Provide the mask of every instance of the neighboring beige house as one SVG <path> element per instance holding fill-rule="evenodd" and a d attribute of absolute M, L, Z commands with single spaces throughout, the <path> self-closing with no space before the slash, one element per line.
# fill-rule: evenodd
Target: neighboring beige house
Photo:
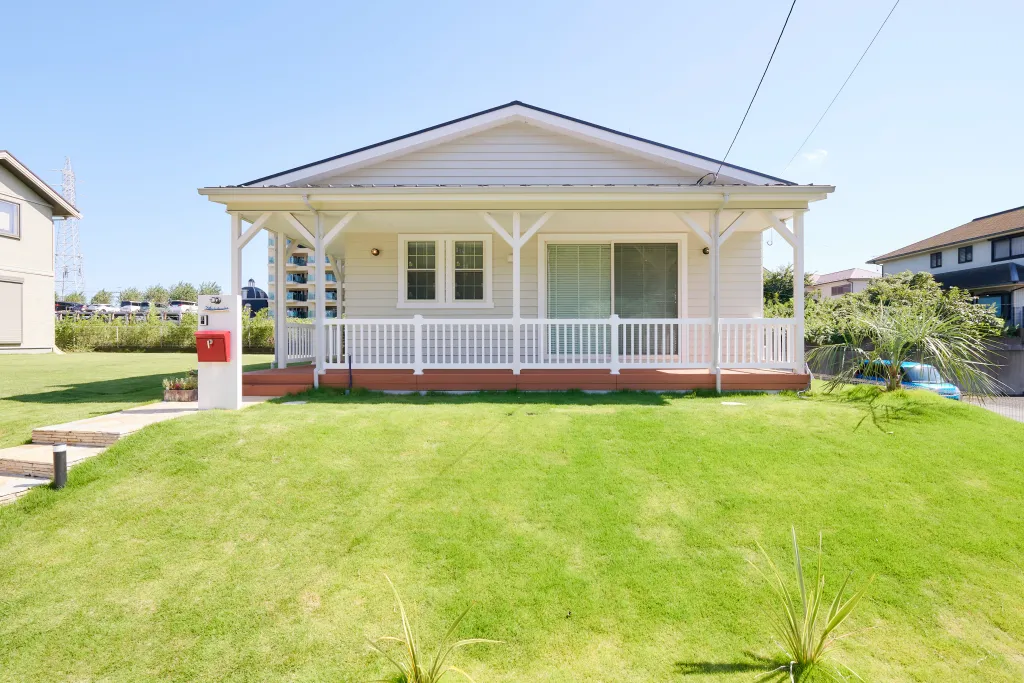
<path fill-rule="evenodd" d="M 931 273 L 937 281 L 945 287 L 956 287 L 969 291 L 978 298 L 978 303 L 992 306 L 998 315 L 1017 324 L 1021 323 L 1021 311 L 1024 306 L 1024 206 L 979 217 L 962 225 L 872 259 L 868 263 L 881 264 L 884 276 L 905 271 Z"/>
<path fill-rule="evenodd" d="M 16 353 L 48 352 L 54 349 L 54 218 L 81 217 L 76 209 L 8 152 L 0 149 L 0 353 Z"/>
<path fill-rule="evenodd" d="M 812 284 L 808 289 L 809 293 L 819 299 L 830 298 L 836 298 L 851 293 L 855 293 L 865 290 L 871 280 L 881 277 L 881 273 L 859 268 L 852 268 L 844 270 L 825 274 L 816 274 L 812 276 Z"/>
<path fill-rule="evenodd" d="M 813 202 L 825 199 L 834 187 L 798 184 L 519 102 L 511 103 L 235 186 L 200 188 L 200 194 L 225 207 L 231 218 L 232 293 L 241 291 L 242 248 L 264 229 L 273 234 L 275 304 L 288 298 L 287 278 L 301 268 L 313 276 L 314 324 L 287 321 L 286 306 L 276 305 L 278 367 L 313 360 L 310 382 L 332 373 L 376 388 L 653 388 L 694 388 L 721 385 L 734 388 L 800 388 L 806 384 L 801 309 L 793 319 L 764 319 L 762 304 L 762 232 L 774 228 L 792 247 L 799 288 L 803 284 L 804 217 Z M 328 319 L 328 270 L 341 286 L 337 318 Z M 312 248 L 313 266 L 288 265 L 300 244 Z"/>

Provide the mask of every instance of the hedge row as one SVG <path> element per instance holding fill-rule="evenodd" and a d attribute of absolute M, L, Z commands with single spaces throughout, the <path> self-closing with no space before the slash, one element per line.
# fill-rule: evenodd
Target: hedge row
<path fill-rule="evenodd" d="M 162 320 L 154 314 L 143 320 L 116 319 L 112 321 L 99 318 L 81 319 L 66 317 L 56 321 L 55 330 L 56 345 L 65 352 L 86 351 L 115 351 L 176 350 L 187 351 L 196 349 L 194 335 L 198 325 L 198 316 L 194 314 L 184 314 L 180 322 Z M 263 309 L 253 317 L 243 316 L 243 348 L 248 352 L 274 352 L 274 322 Z"/>

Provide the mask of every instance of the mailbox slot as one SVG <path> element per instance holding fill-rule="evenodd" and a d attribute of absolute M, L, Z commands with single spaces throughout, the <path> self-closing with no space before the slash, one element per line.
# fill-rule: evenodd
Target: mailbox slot
<path fill-rule="evenodd" d="M 224 330 L 199 330 L 195 334 L 198 358 L 198 362 L 230 362 L 230 331 Z"/>

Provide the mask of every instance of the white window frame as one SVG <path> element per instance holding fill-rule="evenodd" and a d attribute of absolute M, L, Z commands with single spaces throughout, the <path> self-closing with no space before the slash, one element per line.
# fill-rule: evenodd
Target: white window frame
<path fill-rule="evenodd" d="M 550 233 L 538 236 L 538 265 L 537 270 L 538 318 L 547 319 L 547 247 L 548 243 L 565 244 L 609 244 L 611 248 L 611 311 L 615 311 L 615 287 L 614 246 L 618 243 L 634 244 L 647 243 L 678 245 L 678 262 L 677 266 L 678 290 L 677 314 L 679 319 L 686 319 L 688 315 L 688 268 L 687 233 L 666 233 L 606 234 L 574 235 Z"/>
<path fill-rule="evenodd" d="M 399 242 L 397 277 L 397 308 L 444 309 L 493 308 L 493 263 L 491 234 L 399 234 Z M 454 245 L 455 241 L 478 241 L 483 243 L 484 265 L 483 273 L 484 297 L 483 301 L 464 301 L 455 299 L 454 269 Z M 426 242 L 435 241 L 435 263 L 436 269 L 435 300 L 407 300 L 407 266 L 408 242 Z"/>
<path fill-rule="evenodd" d="M 19 203 L 11 200 L 0 198 L 0 203 L 9 205 L 13 207 L 13 217 L 12 217 L 14 232 L 12 233 L 0 230 L 0 237 L 19 240 L 21 239 L 21 226 L 20 221 L 21 207 Z"/>

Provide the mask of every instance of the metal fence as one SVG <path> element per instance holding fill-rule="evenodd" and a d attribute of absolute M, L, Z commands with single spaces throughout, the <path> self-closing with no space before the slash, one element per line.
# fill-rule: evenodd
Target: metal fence
<path fill-rule="evenodd" d="M 1008 396 L 985 397 L 969 396 L 963 396 L 963 401 L 986 409 L 1013 420 L 1020 422 L 1024 422 L 1024 397 Z"/>

